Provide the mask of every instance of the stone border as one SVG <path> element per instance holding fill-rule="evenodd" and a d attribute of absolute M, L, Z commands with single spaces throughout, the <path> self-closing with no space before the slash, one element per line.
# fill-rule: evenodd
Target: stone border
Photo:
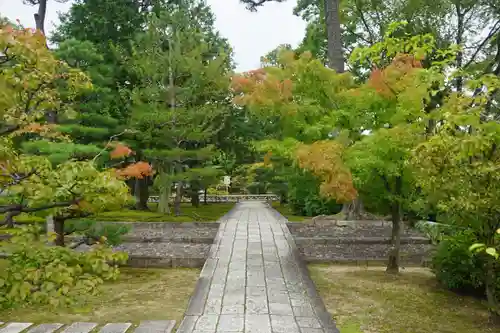
<path fill-rule="evenodd" d="M 354 266 L 373 267 L 383 267 L 387 266 L 387 258 L 381 258 L 367 259 L 363 258 L 345 259 L 319 259 L 315 257 L 302 257 L 304 261 L 308 264 L 319 264 L 340 265 L 349 266 L 356 265 Z M 410 262 L 401 262 L 400 264 L 401 268 L 408 267 L 423 267 L 427 268 L 431 267 L 431 260 L 426 259 L 419 264 L 414 263 Z"/>
<path fill-rule="evenodd" d="M 366 245 L 373 244 L 385 244 L 390 245 L 392 242 L 390 238 L 386 237 L 369 237 L 364 238 L 358 237 L 293 237 L 297 245 L 306 245 L 319 244 L 323 245 L 348 244 L 362 244 Z M 423 237 L 401 237 L 401 244 L 431 244 L 431 240 L 427 238 Z"/>
<path fill-rule="evenodd" d="M 171 257 L 137 256 L 129 256 L 129 258 L 125 266 L 125 267 L 142 268 L 201 268 L 205 265 L 206 258 L 202 257 L 197 258 L 191 257 L 188 258 L 184 257 Z"/>

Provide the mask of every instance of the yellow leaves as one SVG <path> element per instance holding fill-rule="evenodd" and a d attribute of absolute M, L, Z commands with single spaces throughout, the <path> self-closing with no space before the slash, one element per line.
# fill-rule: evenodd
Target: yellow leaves
<path fill-rule="evenodd" d="M 9 126 L 17 125 L 28 126 L 42 119 L 47 111 L 55 112 L 68 116 L 71 110 L 71 101 L 81 90 L 90 87 L 89 78 L 80 71 L 72 69 L 65 63 L 56 59 L 53 54 L 46 46 L 46 40 L 41 32 L 30 29 L 21 29 L 10 26 L 2 26 L 0 30 L 0 50 L 6 50 L 3 55 L 2 72 L 0 79 L 0 123 Z M 63 92 L 60 85 L 55 82 L 64 81 L 65 87 Z M 62 103 L 62 94 L 64 94 L 65 103 Z"/>
<path fill-rule="evenodd" d="M 352 175 L 349 170 L 344 164 L 342 160 L 342 156 L 345 148 L 340 144 L 334 141 L 318 141 L 310 145 L 301 145 L 297 151 L 297 159 L 300 167 L 308 170 L 321 179 L 320 191 L 322 195 L 335 199 L 340 202 L 346 202 L 354 200 L 357 196 L 357 192 L 353 185 Z"/>
<path fill-rule="evenodd" d="M 271 164 L 272 152 L 273 151 L 269 151 L 265 154 L 264 159 L 264 165 L 267 166 Z"/>

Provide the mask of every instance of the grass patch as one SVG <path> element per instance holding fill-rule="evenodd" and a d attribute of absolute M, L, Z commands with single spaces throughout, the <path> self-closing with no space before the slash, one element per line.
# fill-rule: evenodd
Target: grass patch
<path fill-rule="evenodd" d="M 388 276 L 381 267 L 360 267 L 344 266 L 310 265 L 309 270 L 318 290 L 324 301 L 327 308 L 336 320 L 341 333 L 427 333 L 431 332 L 448 333 L 488 333 L 498 332 L 498 328 L 489 327 L 487 323 L 488 317 L 487 308 L 484 303 L 472 298 L 459 296 L 453 293 L 439 288 L 433 275 L 429 270 L 422 268 L 408 268 L 399 276 Z"/>
<path fill-rule="evenodd" d="M 163 214 L 156 212 L 156 204 L 151 204 L 150 207 L 151 211 L 141 211 L 124 209 L 119 211 L 113 211 L 101 213 L 93 217 L 91 217 L 97 221 L 109 221 L 132 222 L 205 222 L 214 222 L 218 220 L 233 208 L 234 203 L 216 203 L 206 205 L 202 204 L 197 208 L 192 206 L 191 204 L 181 204 L 181 216 L 176 216 L 173 214 Z"/>
<path fill-rule="evenodd" d="M 282 215 L 288 219 L 288 221 L 293 222 L 302 222 L 310 219 L 310 217 L 304 216 L 294 215 L 294 214 L 288 205 L 282 205 L 281 206 L 279 202 L 272 202 L 272 207 L 276 210 Z"/>
<path fill-rule="evenodd" d="M 189 298 L 193 291 L 200 272 L 199 269 L 176 268 L 168 269 L 147 269 L 123 268 L 119 281 L 104 284 L 101 295 L 86 298 L 84 302 L 72 308 L 59 308 L 55 310 L 43 307 L 17 309 L 8 311 L 0 311 L 0 317 L 3 322 L 16 321 L 39 323 L 56 322 L 66 324 L 79 321 L 103 323 L 112 322 L 130 322 L 136 324 L 143 320 L 175 320 L 179 323 L 187 306 Z"/>
<path fill-rule="evenodd" d="M 141 211 L 126 209 L 115 211 L 104 212 L 89 218 L 98 221 L 141 222 L 214 222 L 218 220 L 233 208 L 234 203 L 216 203 L 207 205 L 201 204 L 197 209 L 188 203 L 181 204 L 181 216 L 176 216 L 173 214 L 163 214 L 156 212 L 157 204 L 149 204 L 151 211 Z M 46 223 L 43 217 L 34 216 L 23 213 L 13 218 L 16 224 L 27 224 Z M 0 214 L 0 220 L 3 220 L 3 214 Z"/>

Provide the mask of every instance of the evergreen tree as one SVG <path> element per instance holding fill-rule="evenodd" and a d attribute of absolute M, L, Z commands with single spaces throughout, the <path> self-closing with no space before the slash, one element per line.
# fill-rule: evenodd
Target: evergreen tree
<path fill-rule="evenodd" d="M 140 84 L 133 92 L 133 109 L 130 126 L 136 130 L 135 134 L 129 137 L 131 144 L 137 152 L 153 163 L 157 174 L 155 183 L 160 193 L 159 211 L 165 213 L 169 212 L 168 202 L 173 182 L 176 186 L 175 214 L 180 214 L 180 205 L 183 189 L 189 184 L 192 193 L 201 189 L 202 179 L 213 178 L 219 171 L 212 167 L 205 167 L 214 155 L 213 143 L 219 131 L 224 128 L 230 105 L 228 90 L 229 84 L 229 73 L 232 67 L 230 55 L 231 51 L 227 43 L 213 28 L 213 17 L 209 8 L 201 0 L 194 3 L 182 2 L 168 7 L 158 15 L 151 13 L 147 31 L 136 39 L 134 46 L 134 54 L 130 64 L 136 76 L 141 78 Z M 198 196 L 193 194 L 194 204 L 198 203 Z"/>

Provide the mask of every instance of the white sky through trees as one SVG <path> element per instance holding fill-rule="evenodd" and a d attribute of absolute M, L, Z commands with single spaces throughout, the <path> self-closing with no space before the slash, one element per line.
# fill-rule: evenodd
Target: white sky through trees
<path fill-rule="evenodd" d="M 227 38 L 234 49 L 237 66 L 236 71 L 244 71 L 260 67 L 260 58 L 280 44 L 288 43 L 295 47 L 302 39 L 305 31 L 306 24 L 292 13 L 297 0 L 289 0 L 284 3 L 268 3 L 256 13 L 249 12 L 238 0 L 207 0 L 216 16 L 216 28 L 223 36 Z M 35 7 L 24 5 L 22 0 L 0 0 L 0 15 L 7 17 L 11 20 L 19 19 L 24 26 L 31 27 L 35 26 L 33 15 L 37 11 Z M 58 20 L 57 12 L 66 12 L 70 7 L 72 2 L 64 3 L 59 3 L 54 0 L 49 0 L 45 27 L 49 34 Z"/>

